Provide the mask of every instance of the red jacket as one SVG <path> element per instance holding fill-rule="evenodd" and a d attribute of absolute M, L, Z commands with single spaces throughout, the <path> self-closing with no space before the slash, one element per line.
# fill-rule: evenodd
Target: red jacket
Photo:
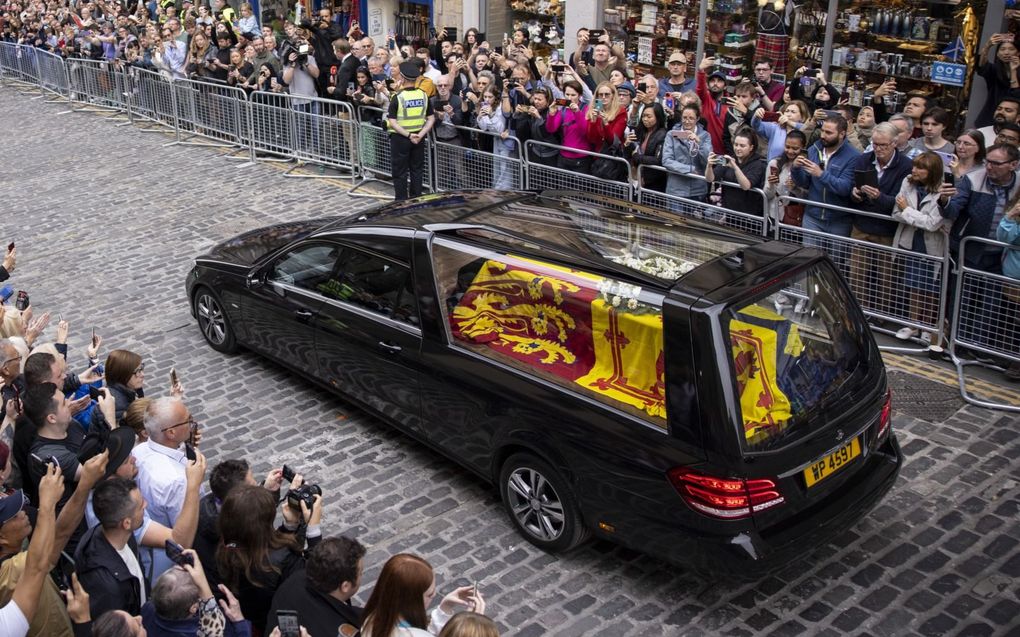
<path fill-rule="evenodd" d="M 587 123 L 586 137 L 596 151 L 601 151 L 603 145 L 612 143 L 614 138 L 622 143 L 627 120 L 627 110 L 621 108 L 616 117 L 611 121 L 605 124 L 601 117 L 596 117 L 595 120 Z"/>
<path fill-rule="evenodd" d="M 696 92 L 701 100 L 701 115 L 704 120 L 712 142 L 714 154 L 725 154 L 725 146 L 723 140 L 723 135 L 728 107 L 725 103 L 719 103 L 712 96 L 707 86 L 707 78 L 704 71 L 697 71 Z"/>

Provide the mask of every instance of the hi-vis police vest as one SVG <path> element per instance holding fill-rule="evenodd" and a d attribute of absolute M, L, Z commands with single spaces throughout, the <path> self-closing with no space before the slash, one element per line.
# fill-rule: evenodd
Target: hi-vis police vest
<path fill-rule="evenodd" d="M 423 90 L 415 88 L 407 88 L 397 93 L 396 97 L 398 104 L 396 119 L 397 123 L 409 133 L 415 133 L 421 130 L 426 122 L 427 102 L 428 96 Z"/>

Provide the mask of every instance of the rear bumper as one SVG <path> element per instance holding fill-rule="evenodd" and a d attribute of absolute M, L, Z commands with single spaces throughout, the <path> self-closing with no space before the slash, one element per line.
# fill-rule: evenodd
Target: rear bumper
<path fill-rule="evenodd" d="M 625 545 L 708 575 L 725 576 L 744 580 L 760 578 L 810 554 L 814 550 L 857 523 L 882 499 L 895 483 L 904 458 L 893 433 L 882 447 L 871 455 L 874 466 L 865 480 L 855 482 L 829 498 L 823 505 L 799 515 L 781 528 L 759 531 L 751 530 L 725 535 L 691 535 L 688 528 L 681 530 L 661 523 L 645 520 L 639 529 L 619 529 L 616 534 L 605 536 Z"/>

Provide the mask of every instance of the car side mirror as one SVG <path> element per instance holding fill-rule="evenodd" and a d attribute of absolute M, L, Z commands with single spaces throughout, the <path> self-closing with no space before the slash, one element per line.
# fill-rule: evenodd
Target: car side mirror
<path fill-rule="evenodd" d="M 255 289 L 262 286 L 265 281 L 263 273 L 257 270 L 252 272 L 247 275 L 245 283 L 247 288 L 251 289 Z"/>

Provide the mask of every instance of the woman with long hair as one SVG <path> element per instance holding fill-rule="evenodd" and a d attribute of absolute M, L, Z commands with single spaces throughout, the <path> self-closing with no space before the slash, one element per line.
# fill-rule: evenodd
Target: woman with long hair
<path fill-rule="evenodd" d="M 587 136 L 587 113 L 590 106 L 581 100 L 583 90 L 580 83 L 574 80 L 565 80 L 563 84 L 564 97 L 567 101 L 567 105 L 550 107 L 550 114 L 546 119 L 546 131 L 551 134 L 562 132 L 562 145 L 565 150 L 561 150 L 557 165 L 561 169 L 587 173 L 591 164 L 591 156 L 577 151 L 592 151 L 592 145 Z"/>
<path fill-rule="evenodd" d="M 482 94 L 481 105 L 478 110 L 476 120 L 477 128 L 491 134 L 492 151 L 494 155 L 493 162 L 493 178 L 492 187 L 501 190 L 511 190 L 514 186 L 511 162 L 502 158 L 510 157 L 516 147 L 517 139 L 509 137 L 508 122 L 500 106 L 499 92 L 495 84 L 488 86 Z"/>
<path fill-rule="evenodd" d="M 554 145 L 559 145 L 559 135 L 545 131 L 545 121 L 549 114 L 549 108 L 553 103 L 553 96 L 551 90 L 546 87 L 537 87 L 530 94 L 530 106 L 522 106 L 515 112 L 511 123 L 517 138 L 524 145 L 528 162 L 549 166 L 555 166 L 559 155 L 558 150 L 547 146 L 527 145 L 528 140 Z"/>
<path fill-rule="evenodd" d="M 768 216 L 774 220 L 789 225 L 801 226 L 804 212 L 804 204 L 785 204 L 779 197 L 784 196 L 802 198 L 806 193 L 806 189 L 797 186 L 792 177 L 792 171 L 795 159 L 804 154 L 807 146 L 807 137 L 800 131 L 794 130 L 787 133 L 784 152 L 781 156 L 769 161 L 764 189 L 768 203 Z"/>
<path fill-rule="evenodd" d="M 186 63 L 186 70 L 189 76 L 194 75 L 202 77 L 212 74 L 209 65 L 210 60 L 214 59 L 216 54 L 216 48 L 210 44 L 209 39 L 204 32 L 197 30 L 191 40 Z"/>
<path fill-rule="evenodd" d="M 489 618 L 474 612 L 465 611 L 456 614 L 444 626 L 438 637 L 500 637 L 496 624 Z"/>
<path fill-rule="evenodd" d="M 586 135 L 593 148 L 597 150 L 620 144 L 624 138 L 624 131 L 626 127 L 627 113 L 621 106 L 616 88 L 611 82 L 605 81 L 596 86 L 594 102 L 587 111 L 585 119 L 586 123 Z"/>
<path fill-rule="evenodd" d="M 364 609 L 361 633 L 364 637 L 427 637 L 438 634 L 460 607 L 479 614 L 484 613 L 485 603 L 480 593 L 471 586 L 460 587 L 445 596 L 440 603 L 430 614 L 426 610 L 436 596 L 436 588 L 433 569 L 427 561 L 417 556 L 405 553 L 393 556 L 385 563 Z"/>
<path fill-rule="evenodd" d="M 300 500 L 300 512 L 287 501 L 282 506 L 284 525 L 280 529 L 274 528 L 277 506 L 277 495 L 260 486 L 243 484 L 233 488 L 224 500 L 218 520 L 220 540 L 216 550 L 216 563 L 222 580 L 239 600 L 244 616 L 250 619 L 259 634 L 264 633 L 269 609 L 276 590 L 291 574 L 304 566 L 303 546 L 306 538 L 309 550 L 321 540 L 320 524 L 322 511 L 321 495 L 316 495 L 310 509 Z M 290 490 L 298 489 L 303 483 L 301 476 L 295 476 Z"/>
<path fill-rule="evenodd" d="M 667 120 L 665 112 L 659 102 L 643 108 L 637 127 L 627 139 L 625 149 L 632 166 L 641 176 L 641 187 L 660 192 L 664 191 L 667 172 L 650 167 L 662 168 L 662 150 L 667 133 Z M 647 166 L 651 168 L 639 171 L 639 166 Z"/>
<path fill-rule="evenodd" d="M 705 176 L 708 181 L 719 181 L 737 183 L 739 188 L 723 184 L 722 192 L 722 206 L 730 210 L 760 216 L 764 214 L 763 206 L 764 202 L 758 192 L 750 192 L 754 188 L 761 188 L 764 183 L 766 162 L 758 153 L 758 135 L 748 127 L 742 127 L 733 137 L 734 156 L 710 154 L 708 164 L 705 170 Z"/>
<path fill-rule="evenodd" d="M 893 246 L 921 254 L 941 257 L 944 253 L 951 221 L 943 218 L 939 204 L 940 191 L 944 187 L 943 178 L 944 166 L 941 158 L 935 152 L 926 151 L 914 158 L 912 172 L 903 181 L 894 208 L 892 218 L 900 223 L 895 233 Z M 911 320 L 928 325 L 934 325 L 937 319 L 939 306 L 939 279 L 941 272 L 940 262 L 926 259 L 907 258 L 905 268 L 905 284 L 909 294 Z M 917 328 L 905 327 L 896 332 L 896 338 L 907 340 L 918 335 Z M 931 344 L 933 335 L 926 332 L 920 336 L 925 342 Z"/>
<path fill-rule="evenodd" d="M 993 124 L 993 116 L 994 110 L 1001 99 L 1008 96 L 1019 97 L 1020 91 L 1020 54 L 1014 40 L 1014 35 L 1010 33 L 997 33 L 992 35 L 981 48 L 978 67 L 975 72 L 985 80 L 987 89 L 987 97 L 975 120 L 975 127 L 985 127 Z M 994 57 L 991 57 L 991 52 L 994 47 Z"/>
<path fill-rule="evenodd" d="M 792 100 L 783 106 L 775 122 L 764 121 L 765 113 L 764 109 L 757 109 L 752 118 L 751 124 L 755 131 L 767 140 L 766 160 L 770 161 L 779 157 L 783 154 L 785 147 L 785 140 L 788 133 L 794 130 L 802 131 L 807 135 L 808 131 L 804 130 L 809 116 L 809 111 L 806 103 L 800 100 Z"/>
<path fill-rule="evenodd" d="M 975 129 L 969 129 L 960 134 L 954 143 L 955 157 L 950 166 L 955 178 L 958 179 L 969 173 L 983 168 L 986 150 L 984 136 L 981 132 Z"/>

